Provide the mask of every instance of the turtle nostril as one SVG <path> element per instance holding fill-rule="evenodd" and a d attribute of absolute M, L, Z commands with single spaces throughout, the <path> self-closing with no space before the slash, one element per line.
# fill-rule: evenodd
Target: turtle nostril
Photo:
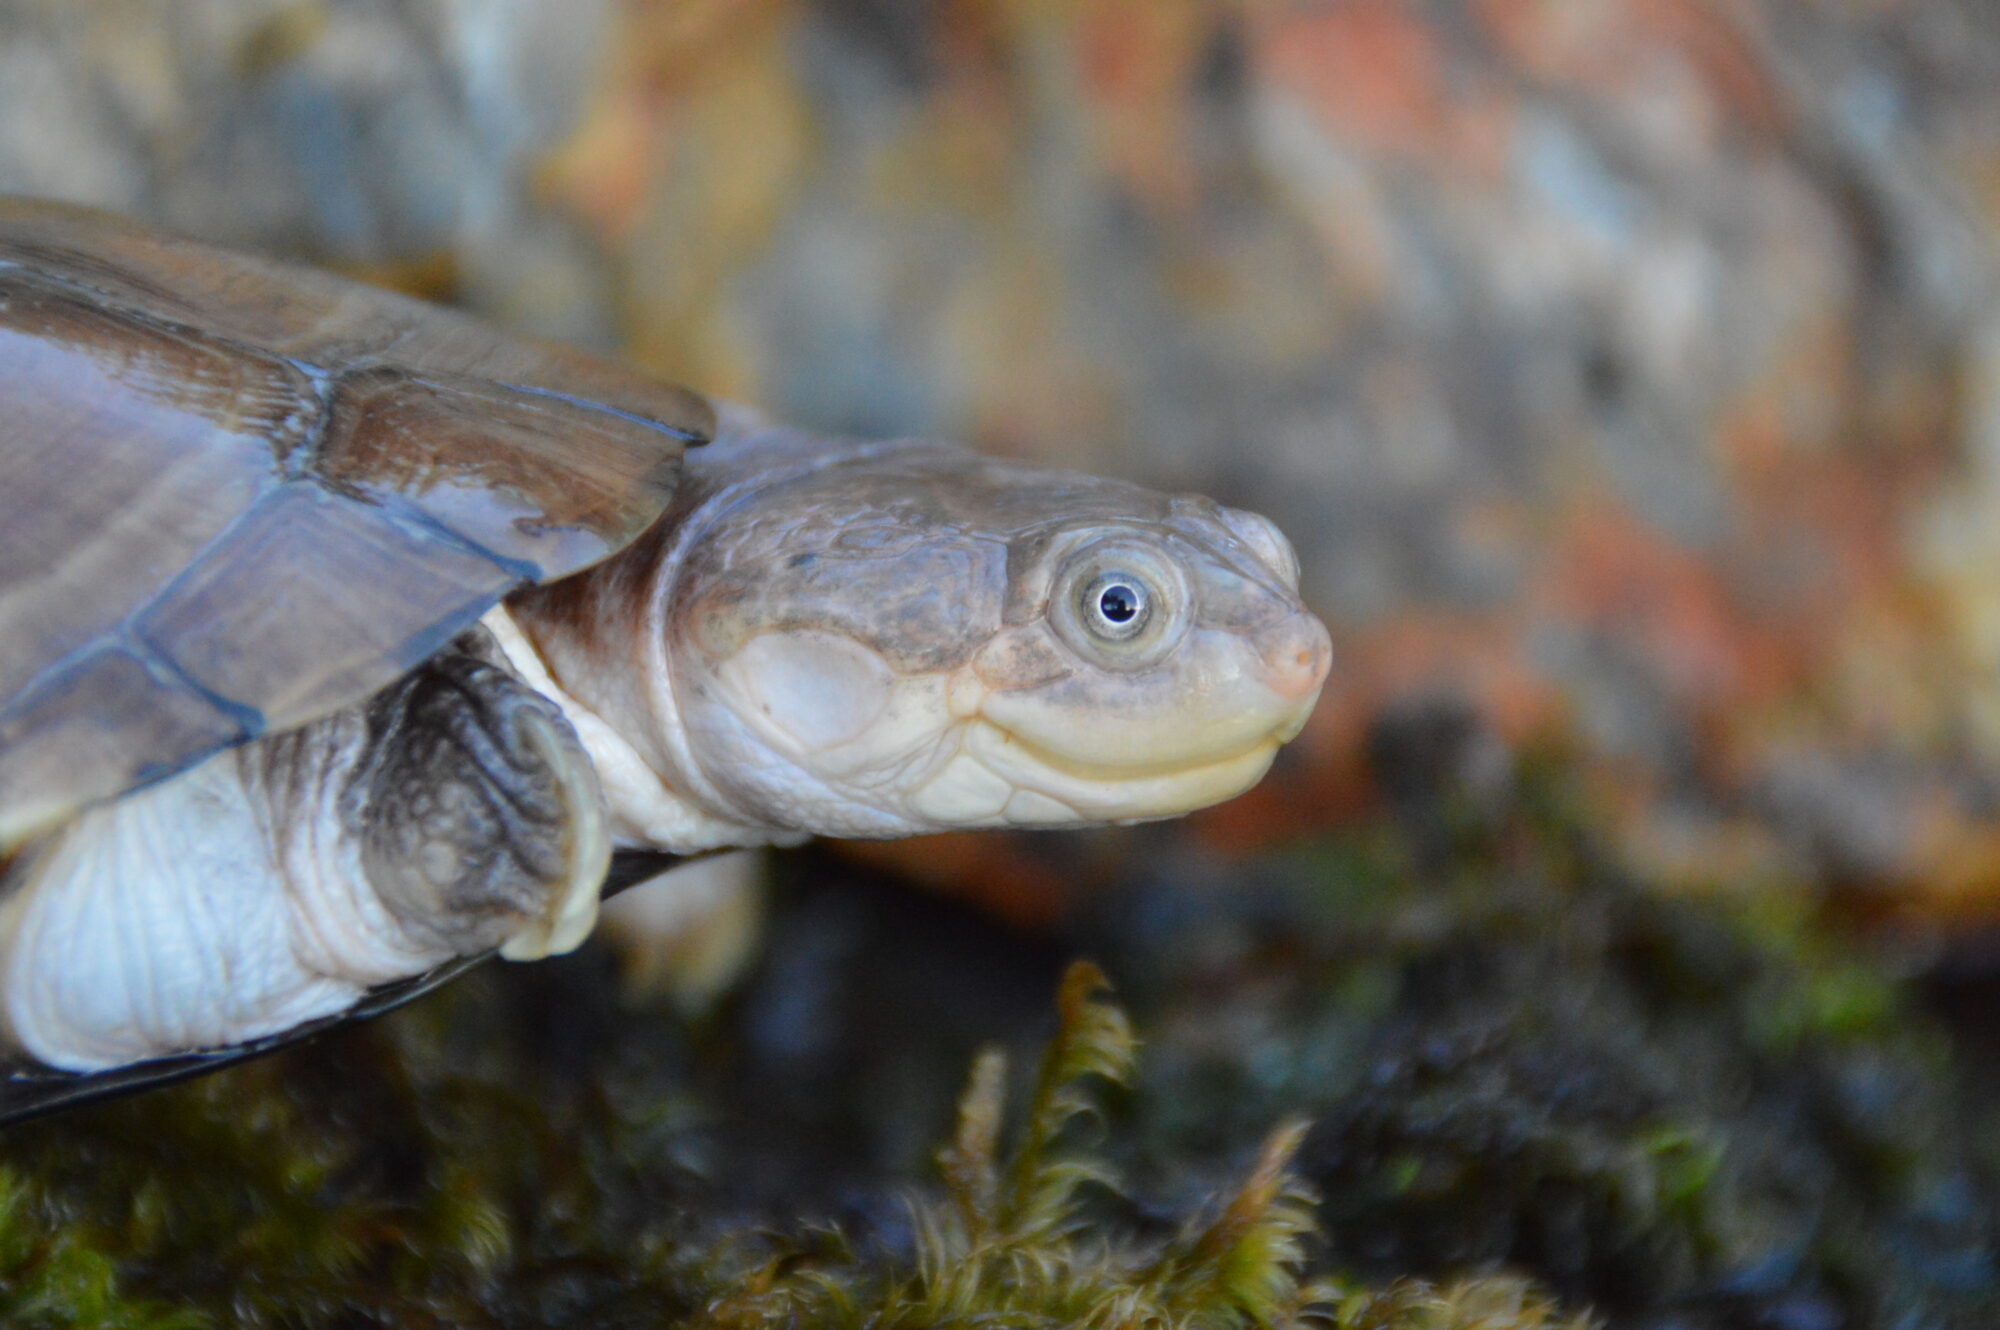
<path fill-rule="evenodd" d="M 1332 652 L 1329 634 L 1316 617 L 1303 613 L 1288 622 L 1272 636 L 1262 654 L 1266 681 L 1273 691 L 1288 700 L 1304 701 L 1316 694 L 1323 684 L 1330 669 Z"/>

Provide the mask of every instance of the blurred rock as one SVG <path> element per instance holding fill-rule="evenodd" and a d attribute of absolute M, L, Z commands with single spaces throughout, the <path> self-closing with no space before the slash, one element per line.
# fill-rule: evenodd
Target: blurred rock
<path fill-rule="evenodd" d="M 1782 788 L 1778 859 L 1808 873 L 1862 863 L 1808 827 L 1847 821 L 1849 777 L 1797 781 L 1797 759 L 1917 773 L 1881 788 L 1864 863 L 1879 883 L 1919 888 L 1950 867 L 1959 901 L 2000 888 L 2000 862 L 1962 783 L 2000 768 L 2000 550 L 1985 520 L 2000 467 L 2000 251 L 1995 248 L 2000 21 L 1970 0 L 1908 5 L 1482 4 L 1448 11 L 1370 0 L 1278 5 L 875 3 L 636 7 L 590 122 L 548 174 L 620 266 L 635 353 L 666 370 L 831 429 L 935 432 L 1207 492 L 1272 514 L 1301 545 L 1309 594 L 1336 619 L 1348 667 L 1315 737 L 1321 763 L 1352 735 L 1335 711 L 1456 691 L 1491 712 L 1502 735 L 1573 731 L 1606 763 L 1636 847 L 1671 839 L 1696 876 L 1739 854 L 1746 811 Z M 1660 811 L 1694 791 L 1715 811 L 1703 820 Z"/>
<path fill-rule="evenodd" d="M 339 265 L 436 295 L 463 298 L 512 323 L 580 341 L 612 342 L 595 258 L 574 230 L 534 201 L 530 171 L 541 154 L 574 129 L 602 57 L 613 13 L 609 0 L 510 0 L 489 4 L 385 0 L 9 0 L 0 6 L 0 189 L 102 205 L 204 238 Z"/>
<path fill-rule="evenodd" d="M 1410 697 L 1465 696 L 1505 743 L 1554 732 L 1581 739 L 1635 854 L 1670 879 L 1749 861 L 1990 911 L 2000 902 L 2000 525 L 2000 157 L 2000 17 L 1982 0 L 1801 6 L 1784 0 L 1408 5 L 1386 0 L 1286 0 L 1272 4 L 839 0 L 518 0 L 483 7 L 441 0 L 130 0 L 93 6 L 19 0 L 0 6 L 0 186 L 96 200 L 216 238 L 335 261 L 541 331 L 625 350 L 669 375 L 827 429 L 934 432 L 1206 492 L 1272 514 L 1300 545 L 1309 595 L 1335 620 L 1344 668 L 1285 788 L 1210 828 L 1229 843 L 1351 805 L 1352 753 L 1373 715 Z M 1851 823 L 1866 787 L 1866 846 L 1825 832 Z"/>

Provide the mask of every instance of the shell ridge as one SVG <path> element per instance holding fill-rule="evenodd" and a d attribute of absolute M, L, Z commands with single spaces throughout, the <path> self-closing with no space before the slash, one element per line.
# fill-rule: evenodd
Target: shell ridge
<path fill-rule="evenodd" d="M 231 355 L 283 366 L 300 374 L 304 390 L 297 408 L 275 423 L 269 439 L 275 471 L 288 480 L 302 474 L 313 452 L 312 443 L 323 429 L 331 409 L 330 383 L 338 377 L 324 367 L 300 358 L 281 354 L 229 334 L 178 319 L 121 298 L 117 294 L 69 276 L 29 266 L 13 260 L 0 260 L 0 272 L 9 272 L 15 291 L 24 288 L 74 300 L 85 299 L 100 306 L 109 314 L 169 338 Z M 170 293 L 150 289 L 135 281 L 145 294 L 157 296 L 162 303 L 177 303 Z M 9 290 L 0 287 L 0 308 L 5 306 Z M 281 439 L 289 441 L 282 451 L 276 446 Z"/>
<path fill-rule="evenodd" d="M 42 431 L 18 463 L 36 484 L 0 497 L 0 507 L 45 520 L 18 530 L 51 534 L 4 577 L 10 653 L 0 703 L 0 756 L 26 809 L 64 811 L 175 772 L 236 743 L 298 725 L 388 682 L 446 645 L 513 590 L 585 568 L 633 541 L 671 498 L 684 448 L 710 437 L 713 409 L 704 397 L 627 366 L 336 275 L 150 229 L 112 214 L 48 200 L 0 200 L 0 305 L 23 346 L 74 375 L 46 377 L 22 428 Z M 69 467 L 94 460 L 91 490 L 69 484 Z M 382 413 L 364 415 L 378 386 Z M 60 430 L 79 433 L 70 457 Z"/>
<path fill-rule="evenodd" d="M 295 482 L 281 472 L 277 482 L 263 486 L 255 499 L 216 530 L 192 555 L 183 567 L 135 605 L 109 629 L 83 641 L 65 653 L 45 663 L 10 696 L 0 701 L 0 722 L 19 714 L 48 682 L 68 672 L 91 655 L 110 647 L 121 647 L 144 663 L 148 657 L 164 662 L 168 661 L 157 645 L 136 631 L 136 624 L 156 602 L 167 600 L 190 579 L 205 553 L 229 540 L 271 495 Z M 221 698 L 193 682 L 176 666 L 171 675 L 183 680 L 196 693 L 217 704 L 227 715 L 242 705 Z M 258 716 L 261 727 L 262 712 L 249 707 Z"/>
<path fill-rule="evenodd" d="M 668 435 L 692 446 L 702 446 L 711 441 L 710 436 L 698 431 L 618 408 L 597 399 L 566 393 L 553 389 L 501 379 L 490 379 L 496 385 L 524 395 L 547 398 L 575 408 L 590 411 Z M 426 376 L 416 376 L 428 382 Z"/>
<path fill-rule="evenodd" d="M 547 575 L 546 570 L 534 561 L 502 554 L 452 526 L 409 497 L 392 492 L 374 492 L 335 485 L 317 476 L 308 476 L 309 480 L 328 492 L 343 498 L 377 507 L 393 520 L 435 535 L 487 560 L 506 572 L 528 582 L 542 583 Z"/>
<path fill-rule="evenodd" d="M 418 529 L 485 560 L 510 575 L 526 581 L 540 581 L 544 571 L 534 562 L 502 555 L 443 522 L 406 497 L 347 490 L 308 472 L 270 486 L 253 502 L 223 525 L 184 567 L 136 607 L 112 631 L 92 637 L 41 667 L 13 695 L 0 702 L 0 723 L 21 713 L 45 684 L 62 675 L 93 654 L 110 647 L 121 647 L 144 663 L 153 662 L 226 715 L 254 718 L 245 737 L 253 737 L 265 729 L 265 714 L 256 707 L 230 699 L 193 680 L 157 643 L 136 627 L 155 603 L 170 600 L 199 574 L 204 554 L 227 543 L 268 500 L 295 486 L 309 485 L 343 501 L 364 503 L 381 510 L 391 521 Z M 466 625 L 462 623 L 437 639 L 438 648 L 455 637 Z"/>
<path fill-rule="evenodd" d="M 7 260 L 3 267 L 17 270 L 26 283 L 85 297 L 125 318 L 136 320 L 177 336 L 225 346 L 231 349 L 282 361 L 286 359 L 243 341 L 143 307 L 107 288 L 41 267 L 31 267 L 18 261 Z M 165 306 L 184 303 L 171 292 L 135 276 L 130 278 L 134 288 Z"/>
<path fill-rule="evenodd" d="M 42 700 L 41 695 L 60 683 L 69 672 L 92 656 L 110 650 L 119 650 L 136 661 L 153 677 L 168 680 L 208 704 L 223 717 L 235 720 L 244 731 L 241 742 L 265 732 L 268 720 L 259 708 L 227 698 L 195 680 L 153 643 L 135 631 L 128 619 L 116 631 L 95 637 L 46 665 L 0 706 L 0 727 L 21 717 Z M 171 770 L 183 770 L 191 761 Z M 5 753 L 6 747 L 0 744 L 0 755 Z"/>

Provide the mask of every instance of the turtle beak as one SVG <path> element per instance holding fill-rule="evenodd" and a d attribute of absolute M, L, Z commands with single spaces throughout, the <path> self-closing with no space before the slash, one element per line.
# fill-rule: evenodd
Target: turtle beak
<path fill-rule="evenodd" d="M 1262 682 L 1273 695 L 1297 706 L 1300 724 L 1311 710 L 1330 672 L 1332 657 L 1331 635 L 1317 617 L 1303 613 L 1284 619 L 1256 641 Z"/>

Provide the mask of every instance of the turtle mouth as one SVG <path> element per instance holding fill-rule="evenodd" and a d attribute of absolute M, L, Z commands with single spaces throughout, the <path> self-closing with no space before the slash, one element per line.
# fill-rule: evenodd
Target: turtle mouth
<path fill-rule="evenodd" d="M 979 724 L 994 736 L 994 743 L 1013 749 L 1043 767 L 1080 780 L 1110 784 L 1172 778 L 1236 764 L 1261 754 L 1267 756 L 1296 732 L 1296 727 L 1279 728 L 1213 755 L 1193 759 L 1165 757 L 1152 762 L 1098 763 L 1076 754 L 1059 751 L 982 716 Z"/>
<path fill-rule="evenodd" d="M 1268 769 L 1279 747 L 1303 723 L 1288 717 L 1283 724 L 1219 753 L 1192 758 L 1175 757 L 1140 763 L 1103 763 L 1039 743 L 982 716 L 967 728 L 963 751 L 1015 792 L 1002 811 L 1000 820 L 1013 825 L 1058 825 L 1077 822 L 1135 822 L 1170 817 L 1227 800 L 1253 786 Z"/>

